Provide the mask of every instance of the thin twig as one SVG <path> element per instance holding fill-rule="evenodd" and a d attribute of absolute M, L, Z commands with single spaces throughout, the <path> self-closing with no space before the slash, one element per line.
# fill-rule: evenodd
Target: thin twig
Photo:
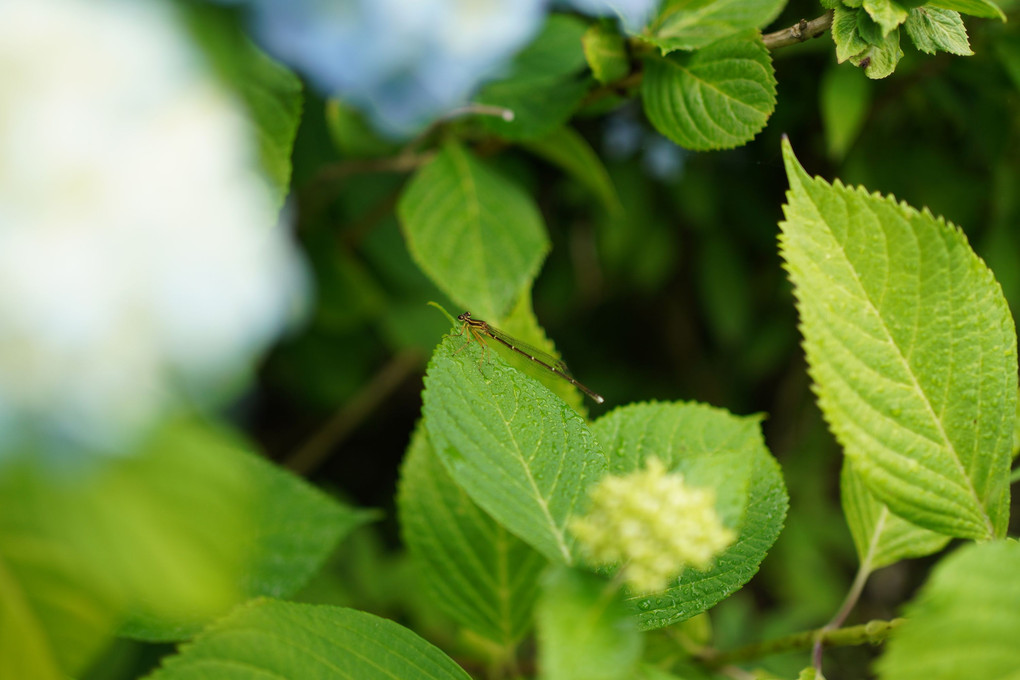
<path fill-rule="evenodd" d="M 327 165 L 318 173 L 313 182 L 317 184 L 324 183 L 332 183 L 355 174 L 380 173 L 404 173 L 415 169 L 429 162 L 437 153 L 433 150 L 417 153 L 406 153 L 402 152 L 394 156 L 377 158 L 345 160 Z"/>
<path fill-rule="evenodd" d="M 331 452 L 387 397 L 413 372 L 419 369 L 422 363 L 420 352 L 407 350 L 395 355 L 357 394 L 336 411 L 332 417 L 302 445 L 283 461 L 284 466 L 302 475 L 307 475 L 323 463 Z"/>
<path fill-rule="evenodd" d="M 748 645 L 728 652 L 706 651 L 700 655 L 701 660 L 710 668 L 717 668 L 770 655 L 811 648 L 817 639 L 827 646 L 848 646 L 866 644 L 875 644 L 885 641 L 892 630 L 900 626 L 905 619 L 900 618 L 888 621 L 884 620 L 874 620 L 865 624 L 833 630 L 819 629 L 801 632 L 773 640 Z"/>
<path fill-rule="evenodd" d="M 838 629 L 845 621 L 859 600 L 871 571 L 870 553 L 867 559 L 862 562 L 851 586 L 839 610 L 830 622 L 820 629 L 824 632 Z M 825 643 L 823 635 L 819 635 L 814 642 L 812 656 L 813 665 L 817 670 L 820 678 L 822 674 L 822 655 Z"/>
<path fill-rule="evenodd" d="M 826 32 L 832 26 L 833 16 L 833 10 L 829 10 L 823 15 L 809 21 L 803 19 L 792 26 L 763 36 L 764 45 L 771 50 L 800 43 L 819 36 Z"/>

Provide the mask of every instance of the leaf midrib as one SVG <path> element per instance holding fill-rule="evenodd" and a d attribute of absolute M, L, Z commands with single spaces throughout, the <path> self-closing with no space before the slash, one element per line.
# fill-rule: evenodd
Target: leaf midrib
<path fill-rule="evenodd" d="M 572 557 L 564 539 L 565 528 L 558 525 L 552 515 L 546 499 L 542 494 L 532 473 L 528 460 L 519 445 L 518 441 L 510 427 L 510 422 L 497 405 L 501 420 L 507 435 L 508 441 L 512 443 L 511 451 L 524 472 L 526 480 L 539 507 L 551 530 L 557 546 L 567 565 L 572 565 Z M 562 470 L 562 466 L 557 466 L 556 475 L 552 488 L 555 488 Z"/>

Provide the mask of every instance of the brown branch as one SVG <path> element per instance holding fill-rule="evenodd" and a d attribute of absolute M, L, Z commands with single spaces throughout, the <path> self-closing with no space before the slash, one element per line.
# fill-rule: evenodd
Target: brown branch
<path fill-rule="evenodd" d="M 833 19 L 833 10 L 829 10 L 823 15 L 809 21 L 803 19 L 792 26 L 763 36 L 763 41 L 766 47 L 771 50 L 800 43 L 819 36 L 826 32 L 831 27 Z"/>
<path fill-rule="evenodd" d="M 328 421 L 301 446 L 283 461 L 284 466 L 300 474 L 307 475 L 319 467 L 337 447 L 388 396 L 422 365 L 423 359 L 418 351 L 406 350 L 398 354 L 375 375 L 372 380 L 339 409 L 334 414 Z"/>

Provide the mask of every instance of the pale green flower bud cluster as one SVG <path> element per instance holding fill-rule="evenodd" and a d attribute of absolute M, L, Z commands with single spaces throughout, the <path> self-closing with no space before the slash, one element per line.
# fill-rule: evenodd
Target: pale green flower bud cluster
<path fill-rule="evenodd" d="M 573 519 L 569 527 L 594 562 L 601 565 L 622 565 L 622 577 L 635 592 L 648 593 L 663 590 L 689 565 L 701 570 L 710 568 L 715 557 L 736 539 L 735 533 L 723 525 L 715 509 L 714 490 L 691 487 L 684 482 L 682 475 L 668 472 L 661 461 L 652 457 L 644 469 L 620 476 L 610 475 L 601 480 L 590 492 L 592 503 L 587 515 Z"/>

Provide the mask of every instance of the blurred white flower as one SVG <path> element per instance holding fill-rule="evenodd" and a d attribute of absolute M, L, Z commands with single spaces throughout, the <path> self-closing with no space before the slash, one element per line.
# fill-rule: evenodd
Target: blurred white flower
<path fill-rule="evenodd" d="M 5 0 L 0 6 L 0 457 L 16 448 L 63 447 L 113 450 L 127 446 L 180 398 L 181 388 L 214 392 L 239 376 L 287 321 L 303 292 L 304 278 L 297 255 L 276 223 L 276 211 L 268 186 L 258 170 L 252 132 L 242 110 L 203 67 L 169 6 L 152 1 L 108 0 Z"/>
<path fill-rule="evenodd" d="M 572 519 L 569 527 L 582 547 L 595 564 L 620 566 L 623 578 L 635 592 L 649 593 L 665 589 L 689 566 L 702 570 L 710 569 L 716 556 L 736 540 L 735 533 L 723 525 L 716 511 L 714 491 L 690 486 L 684 482 L 682 475 L 668 472 L 661 460 L 650 458 L 645 468 L 623 475 L 608 475 L 590 490 L 591 507 L 585 516 Z"/>

